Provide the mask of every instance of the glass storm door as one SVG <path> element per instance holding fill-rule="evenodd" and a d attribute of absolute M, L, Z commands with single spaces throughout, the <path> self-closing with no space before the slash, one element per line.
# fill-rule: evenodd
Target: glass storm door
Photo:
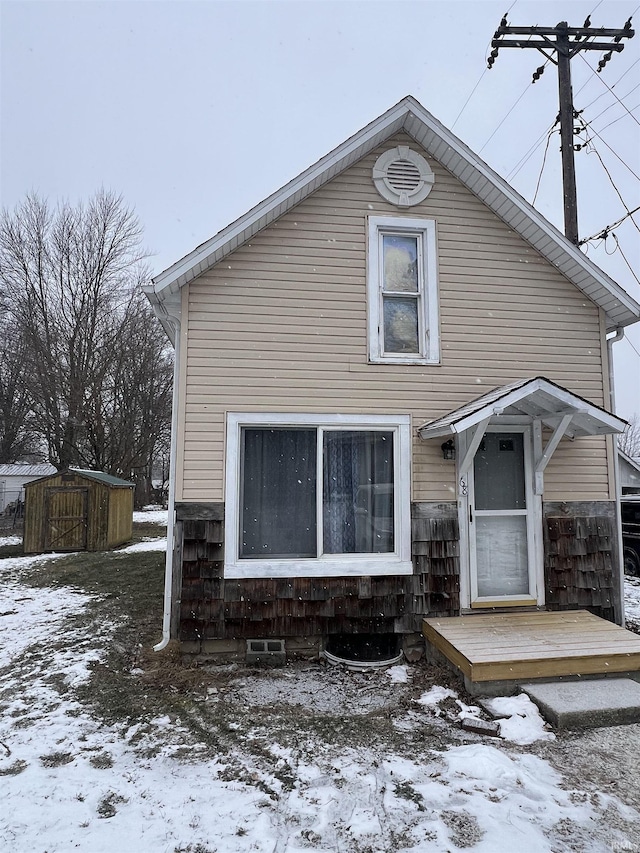
<path fill-rule="evenodd" d="M 469 531 L 472 607 L 491 606 L 494 602 L 500 605 L 536 603 L 532 516 L 533 497 L 531 491 L 531 475 L 529 469 L 529 431 L 513 429 L 506 431 L 487 431 L 474 458 L 469 506 Z"/>

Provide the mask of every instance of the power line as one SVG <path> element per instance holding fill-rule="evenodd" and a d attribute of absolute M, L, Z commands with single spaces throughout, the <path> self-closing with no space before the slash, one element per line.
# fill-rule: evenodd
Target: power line
<path fill-rule="evenodd" d="M 612 186 L 619 198 L 626 212 L 631 219 L 631 221 L 638 231 L 640 231 L 640 227 L 634 220 L 629 207 L 622 196 L 615 183 L 600 154 L 590 138 L 587 141 L 591 149 L 598 159 Z M 587 132 L 587 127 L 583 121 L 584 129 Z"/>
<path fill-rule="evenodd" d="M 595 121 L 604 114 L 611 109 L 613 109 L 616 105 L 615 103 L 611 103 L 590 121 Z M 626 98 L 640 87 L 640 82 L 629 91 L 629 92 L 622 96 L 622 98 Z M 586 107 L 581 111 L 583 112 L 588 108 Z M 621 101 L 618 102 L 621 103 Z"/>
<path fill-rule="evenodd" d="M 464 104 L 457 116 L 450 129 L 454 129 L 458 121 L 477 89 L 479 85 L 486 73 L 488 69 L 485 67 L 483 71 L 470 94 Z"/>
<path fill-rule="evenodd" d="M 614 84 L 612 84 L 611 89 L 615 88 L 621 81 L 640 61 L 640 58 L 630 65 L 628 69 L 622 74 Z M 587 109 L 608 93 L 603 92 L 595 98 L 583 108 Z M 576 94 L 580 94 L 583 90 L 591 81 L 591 77 L 588 77 L 584 84 L 581 87 Z M 589 69 L 595 72 L 587 62 Z"/>
<path fill-rule="evenodd" d="M 470 94 L 464 104 L 450 128 L 453 130 L 477 89 L 488 69 L 486 66 L 478 79 Z M 519 0 L 514 0 L 505 14 L 506 17 Z"/>
<path fill-rule="evenodd" d="M 600 140 L 611 152 L 628 170 L 636 179 L 640 181 L 640 177 L 636 173 L 614 150 L 594 128 L 590 127 L 590 129 L 594 135 L 598 137 Z"/>
<path fill-rule="evenodd" d="M 536 186 L 535 192 L 531 204 L 535 205 L 542 177 L 543 172 L 545 167 L 547 155 L 552 134 L 553 134 L 553 130 L 548 133 L 548 134 L 540 172 Z"/>
<path fill-rule="evenodd" d="M 538 147 L 553 130 L 558 122 L 558 118 L 545 132 L 540 135 L 536 141 L 516 164 L 507 176 L 507 181 L 511 181 L 519 172 L 533 155 Z"/>
<path fill-rule="evenodd" d="M 626 115 L 622 115 L 610 122 L 599 130 L 602 131 L 610 127 L 614 124 L 623 119 L 627 117 Z M 632 108 L 631 107 L 631 112 L 635 112 L 636 110 L 640 109 L 640 104 L 639 104 Z"/>
<path fill-rule="evenodd" d="M 522 99 L 529 90 L 530 86 L 528 83 L 527 87 L 518 98 L 498 125 L 480 149 L 478 153 L 480 154 L 488 144 L 511 114 L 517 105 Z"/>
<path fill-rule="evenodd" d="M 640 357 L 640 352 L 635 346 L 628 336 L 625 336 L 624 340 L 628 341 L 627 342 L 632 348 L 639 357 Z"/>
<path fill-rule="evenodd" d="M 624 104 L 613 90 L 611 86 L 610 88 L 601 75 L 597 75 L 600 80 L 607 89 L 624 109 L 628 111 L 626 105 Z M 582 60 L 593 74 L 598 74 L 589 64 L 584 57 L 580 56 Z M 633 115 L 632 117 L 636 123 L 640 125 L 640 121 L 638 121 Z"/>
<path fill-rule="evenodd" d="M 632 215 L 640 210 L 640 205 L 626 214 L 614 223 L 610 225 L 588 238 L 579 241 L 579 245 L 583 245 L 596 239 L 606 239 L 606 236 L 615 228 L 616 228 Z"/>
<path fill-rule="evenodd" d="M 624 261 L 632 275 L 638 284 L 640 284 L 640 280 L 634 271 L 632 267 L 621 248 L 617 236 L 612 232 L 612 237 L 614 238 L 616 245 L 617 249 L 620 253 Z"/>

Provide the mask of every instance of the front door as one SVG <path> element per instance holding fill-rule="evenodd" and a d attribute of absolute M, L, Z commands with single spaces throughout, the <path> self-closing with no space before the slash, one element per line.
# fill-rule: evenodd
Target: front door
<path fill-rule="evenodd" d="M 476 608 L 496 606 L 523 606 L 537 603 L 537 584 L 534 499 L 532 488 L 531 463 L 531 437 L 529 428 L 507 427 L 488 429 L 476 453 L 469 479 L 469 519 L 470 592 L 471 606 Z"/>

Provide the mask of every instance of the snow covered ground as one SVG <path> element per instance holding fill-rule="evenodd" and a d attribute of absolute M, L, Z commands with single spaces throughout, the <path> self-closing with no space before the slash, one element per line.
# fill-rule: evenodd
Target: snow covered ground
<path fill-rule="evenodd" d="M 138 511 L 134 511 L 133 518 L 134 523 L 152 523 L 167 526 L 168 513 L 167 510 L 157 509 L 159 508 L 150 508 Z"/>
<path fill-rule="evenodd" d="M 638 770 L 640 726 L 554 735 L 543 723 L 535 707 L 524 697 L 493 699 L 494 710 L 502 715 L 500 739 L 461 731 L 458 718 L 484 714 L 423 666 L 399 666 L 373 673 L 349 673 L 315 664 L 295 665 L 268 672 L 217 666 L 179 702 L 153 714 L 141 707 L 134 723 L 107 723 L 83 697 L 88 681 L 110 665 L 106 655 L 117 629 L 112 617 L 97 618 L 96 598 L 67 587 L 32 586 L 27 575 L 61 556 L 0 559 L 0 850 L 21 853 L 305 853 L 440 853 L 462 849 L 485 853 L 620 853 L 640 850 L 637 778 L 625 780 L 623 769 Z M 118 677 L 143 682 L 149 674 L 135 666 Z M 640 605 L 640 584 L 630 583 L 631 607 Z M 139 544 L 160 549 L 164 539 Z M 135 545 L 118 553 L 137 553 Z"/>
<path fill-rule="evenodd" d="M 640 634 L 640 578 L 626 576 L 625 579 L 625 615 L 628 628 Z"/>

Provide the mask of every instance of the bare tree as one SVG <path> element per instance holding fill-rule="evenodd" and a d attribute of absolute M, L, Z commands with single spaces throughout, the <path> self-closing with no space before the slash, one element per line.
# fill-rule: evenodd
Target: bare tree
<path fill-rule="evenodd" d="M 152 470 L 155 461 L 167 453 L 170 442 L 170 427 L 173 367 L 173 354 L 148 302 L 140 291 L 135 291 L 122 317 L 119 344 L 107 369 L 98 375 L 91 389 L 87 439 L 87 445 L 99 468 L 110 470 L 118 466 L 136 481 L 136 501 L 141 504 L 149 502 L 151 495 Z"/>
<path fill-rule="evenodd" d="M 625 432 L 618 436 L 618 445 L 622 451 L 631 457 L 640 457 L 640 416 L 634 414 L 631 418 Z"/>
<path fill-rule="evenodd" d="M 140 295 L 139 286 L 147 278 L 140 223 L 119 195 L 101 190 L 85 205 L 59 204 L 54 210 L 37 196 L 30 196 L 12 212 L 5 211 L 0 219 L 0 289 L 13 322 L 24 340 L 24 359 L 35 427 L 45 441 L 50 461 L 60 469 L 74 465 L 95 468 L 130 477 L 140 465 L 151 466 L 147 456 L 155 451 L 154 437 L 167 432 L 169 415 L 165 404 L 167 373 L 172 357 L 165 349 L 161 329 Z M 147 387 L 153 402 L 142 401 L 140 387 Z"/>
<path fill-rule="evenodd" d="M 0 311 L 0 402 L 0 463 L 11 463 L 37 453 L 40 445 L 34 430 L 32 408 L 33 403 L 29 388 L 24 338 L 17 328 L 12 328 Z"/>

